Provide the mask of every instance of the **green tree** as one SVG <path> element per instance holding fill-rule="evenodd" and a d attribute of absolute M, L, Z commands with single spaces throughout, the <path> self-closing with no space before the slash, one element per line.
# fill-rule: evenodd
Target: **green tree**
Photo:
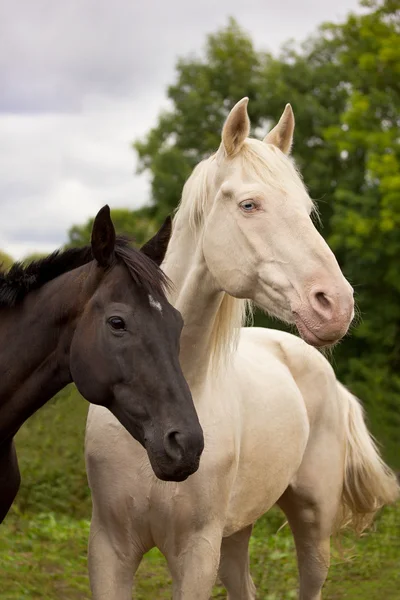
<path fill-rule="evenodd" d="M 158 222 L 154 215 L 154 210 L 150 207 L 145 207 L 132 211 L 128 209 L 111 209 L 111 215 L 117 234 L 126 236 L 138 245 L 141 245 L 145 242 L 154 234 L 157 229 Z M 90 243 L 92 229 L 94 217 L 82 225 L 76 225 L 71 228 L 68 233 L 68 241 L 67 246 L 72 247 L 86 245 Z"/>
<path fill-rule="evenodd" d="M 10 255 L 2 251 L 0 251 L 0 270 L 7 270 L 10 268 L 14 261 Z"/>
<path fill-rule="evenodd" d="M 400 278 L 398 269 L 400 254 L 400 147 L 399 143 L 400 75 L 400 6 L 398 0 L 364 1 L 371 10 L 368 14 L 350 17 L 342 26 L 330 26 L 325 29 L 331 34 L 331 45 L 336 48 L 336 60 L 349 93 L 345 108 L 336 124 L 326 128 L 324 134 L 325 143 L 335 149 L 344 167 L 333 194 L 330 242 L 351 280 L 355 282 L 358 302 L 361 310 L 361 320 L 348 342 L 340 347 L 337 357 L 340 372 L 366 400 L 374 417 L 374 429 L 395 445 L 399 443 L 400 414 Z"/>

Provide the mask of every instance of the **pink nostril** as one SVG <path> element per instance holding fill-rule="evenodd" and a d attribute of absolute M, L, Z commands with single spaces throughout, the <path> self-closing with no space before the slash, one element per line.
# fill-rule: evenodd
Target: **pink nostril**
<path fill-rule="evenodd" d="M 322 308 L 329 309 L 331 304 L 330 301 L 324 292 L 317 292 L 315 295 L 315 300 L 316 298 L 318 304 L 320 304 Z"/>
<path fill-rule="evenodd" d="M 316 313 L 322 317 L 327 319 L 331 319 L 334 311 L 334 307 L 333 303 L 329 297 L 322 291 L 318 291 L 311 294 L 311 304 Z"/>

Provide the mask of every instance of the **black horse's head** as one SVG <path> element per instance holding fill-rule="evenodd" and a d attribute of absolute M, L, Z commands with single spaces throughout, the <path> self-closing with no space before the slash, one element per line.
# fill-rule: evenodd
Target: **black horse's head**
<path fill-rule="evenodd" d="M 185 479 L 197 470 L 204 444 L 203 435 L 188 386 L 179 364 L 179 342 L 183 323 L 181 315 L 167 300 L 164 292 L 168 282 L 159 267 L 164 257 L 171 232 L 171 222 L 167 220 L 161 229 L 140 251 L 133 248 L 124 240 L 116 238 L 108 207 L 104 207 L 95 218 L 92 234 L 92 252 L 95 259 L 87 273 L 82 290 L 88 298 L 83 311 L 79 316 L 71 346 L 70 357 L 71 375 L 79 390 L 88 401 L 107 407 L 125 427 L 146 449 L 155 474 L 161 479 L 179 481 Z"/>

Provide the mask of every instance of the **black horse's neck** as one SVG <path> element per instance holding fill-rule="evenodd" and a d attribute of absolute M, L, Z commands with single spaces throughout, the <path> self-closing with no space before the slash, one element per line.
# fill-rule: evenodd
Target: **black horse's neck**
<path fill-rule="evenodd" d="M 71 381 L 69 366 L 69 350 L 77 320 L 86 302 L 82 290 L 90 265 L 85 266 L 65 274 L 50 282 L 43 287 L 28 294 L 22 302 L 14 307 L 0 309 L 0 446 L 6 441 L 14 436 L 23 423 L 38 409 Z"/>

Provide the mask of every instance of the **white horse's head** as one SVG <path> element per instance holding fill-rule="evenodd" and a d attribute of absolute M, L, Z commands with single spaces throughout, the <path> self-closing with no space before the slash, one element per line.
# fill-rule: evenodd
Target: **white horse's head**
<path fill-rule="evenodd" d="M 232 109 L 223 128 L 221 145 L 217 153 L 197 166 L 187 183 L 184 195 L 193 192 L 193 186 L 202 190 L 190 213 L 197 224 L 202 223 L 204 257 L 218 287 L 232 296 L 249 299 L 270 314 L 286 322 L 295 323 L 302 337 L 310 344 L 320 346 L 334 343 L 345 335 L 354 316 L 353 289 L 344 277 L 332 252 L 309 218 L 313 210 L 313 204 L 289 155 L 294 132 L 294 117 L 291 107 L 287 105 L 279 122 L 262 141 L 248 138 L 250 126 L 247 110 L 248 99 L 244 98 Z"/>

